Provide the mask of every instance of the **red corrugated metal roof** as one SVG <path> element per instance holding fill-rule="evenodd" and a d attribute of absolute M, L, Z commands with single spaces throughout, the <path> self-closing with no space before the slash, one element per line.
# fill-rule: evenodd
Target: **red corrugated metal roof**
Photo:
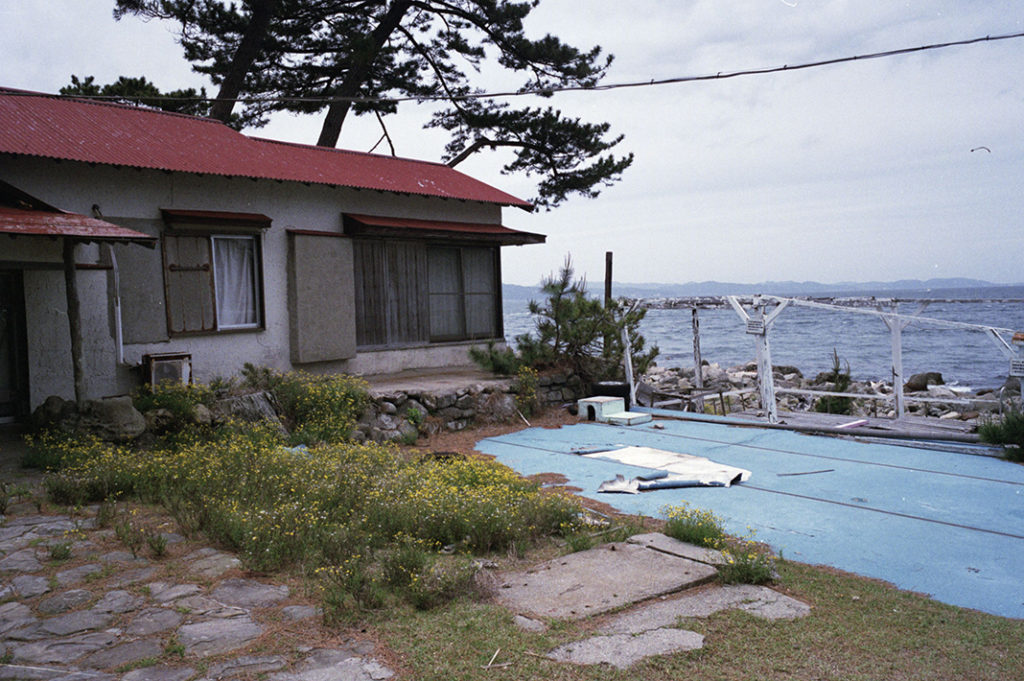
<path fill-rule="evenodd" d="M 407 235 L 430 235 L 461 236 L 471 239 L 480 239 L 507 244 L 544 243 L 545 235 L 511 229 L 500 224 L 426 220 L 350 214 L 345 214 L 345 232 L 351 234 L 395 234 L 403 232 Z"/>
<path fill-rule="evenodd" d="M 302 182 L 430 196 L 529 208 L 531 204 L 441 164 L 248 137 L 217 121 L 122 105 L 67 98 L 0 88 L 0 152 L 94 163 L 183 172 Z"/>
<path fill-rule="evenodd" d="M 130 241 L 154 246 L 156 238 L 140 232 L 122 227 L 102 220 L 73 213 L 55 212 L 18 208 L 0 205 L 0 234 L 64 237 L 71 237 L 85 241 Z"/>

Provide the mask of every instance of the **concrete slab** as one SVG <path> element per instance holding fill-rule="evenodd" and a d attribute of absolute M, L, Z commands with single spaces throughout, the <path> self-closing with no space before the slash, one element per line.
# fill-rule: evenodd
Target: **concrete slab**
<path fill-rule="evenodd" d="M 492 373 L 484 371 L 476 367 L 445 367 L 433 369 L 410 369 L 394 373 L 367 375 L 361 377 L 368 383 L 371 394 L 380 395 L 400 391 L 421 393 L 426 392 L 434 392 L 455 391 L 475 385 L 492 386 L 496 388 L 507 388 L 512 379 L 497 377 Z"/>
<path fill-rule="evenodd" d="M 716 550 L 698 546 L 681 541 L 660 533 L 648 533 L 628 537 L 627 542 L 647 547 L 661 552 L 714 566 L 722 565 L 724 561 L 722 554 Z"/>
<path fill-rule="evenodd" d="M 679 619 L 691 617 L 704 618 L 722 610 L 738 609 L 767 620 L 792 619 L 808 615 L 811 609 L 808 605 L 764 586 L 746 585 L 719 586 L 715 585 L 640 605 L 636 608 L 613 617 L 597 630 L 603 634 L 636 634 L 659 628 L 675 626 Z"/>
<path fill-rule="evenodd" d="M 629 426 L 638 425 L 652 421 L 652 415 L 645 413 L 641 413 L 629 411 L 623 411 L 608 415 L 607 420 L 611 424 L 616 425 Z"/>
<path fill-rule="evenodd" d="M 549 652 L 547 657 L 554 660 L 582 665 L 599 664 L 609 664 L 620 669 L 625 669 L 647 657 L 702 648 L 704 637 L 694 632 L 678 629 L 657 629 L 637 635 L 621 634 L 605 636 L 597 636 L 560 646 Z"/>
<path fill-rule="evenodd" d="M 497 600 L 516 613 L 560 619 L 580 619 L 650 598 L 696 586 L 714 578 L 716 570 L 711 566 L 628 543 L 612 543 L 545 562 L 527 571 L 499 573 Z"/>

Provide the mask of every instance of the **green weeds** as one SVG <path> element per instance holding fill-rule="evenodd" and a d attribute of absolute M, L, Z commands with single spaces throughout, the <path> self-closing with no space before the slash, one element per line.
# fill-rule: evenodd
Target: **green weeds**
<path fill-rule="evenodd" d="M 719 579 L 726 584 L 738 583 L 757 584 L 769 583 L 776 578 L 776 557 L 765 547 L 754 541 L 755 532 L 751 529 L 745 537 L 730 537 L 725 532 L 720 518 L 710 511 L 692 508 L 684 501 L 681 505 L 664 507 L 662 511 L 667 517 L 665 534 L 684 542 L 717 550 L 722 554 L 723 562 L 718 568 Z"/>
<path fill-rule="evenodd" d="M 691 508 L 685 501 L 679 506 L 667 506 L 662 509 L 667 518 L 664 532 L 669 536 L 681 541 L 699 546 L 712 547 L 725 538 L 725 533 L 719 518 L 709 511 Z"/>
<path fill-rule="evenodd" d="M 123 447 L 61 441 L 62 470 L 48 476 L 47 487 L 52 496 L 81 503 L 126 498 L 164 505 L 186 533 L 202 532 L 216 543 L 238 551 L 248 568 L 265 572 L 295 567 L 320 578 L 327 612 L 373 610 L 388 593 L 420 608 L 440 603 L 472 582 L 473 569 L 463 560 L 469 552 L 505 551 L 544 536 L 569 532 L 580 522 L 578 501 L 563 493 L 546 491 L 495 461 L 475 458 L 414 460 L 386 445 L 341 443 L 289 448 L 272 427 L 249 424 L 246 428 L 226 428 L 194 437 L 184 436 L 158 442 L 142 456 Z M 147 544 L 154 556 L 162 555 L 161 536 L 148 533 L 134 518 L 121 512 L 112 522 L 118 537 L 136 556 Z M 451 546 L 461 557 L 438 555 L 441 546 Z"/>
<path fill-rule="evenodd" d="M 1003 445 L 1006 458 L 1011 461 L 1024 462 L 1024 411 L 1014 406 L 1004 414 L 1001 419 L 992 419 L 979 425 L 978 432 L 982 441 L 993 444 Z"/>

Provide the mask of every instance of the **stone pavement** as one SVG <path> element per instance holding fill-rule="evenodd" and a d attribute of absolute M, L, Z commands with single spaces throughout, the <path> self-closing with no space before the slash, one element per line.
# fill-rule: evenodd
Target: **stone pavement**
<path fill-rule="evenodd" d="M 497 600 L 516 613 L 515 623 L 523 629 L 538 631 L 548 626 L 541 619 L 580 619 L 619 610 L 599 624 L 592 636 L 558 646 L 546 654 L 552 660 L 582 665 L 607 664 L 624 669 L 647 657 L 702 648 L 704 636 L 678 627 L 679 618 L 706 617 L 725 609 L 739 609 L 766 620 L 789 619 L 808 615 L 810 606 L 763 586 L 743 585 L 721 586 L 707 583 L 718 573 L 714 566 L 723 562 L 719 552 L 692 546 L 658 533 L 632 536 L 627 543 L 615 543 L 556 558 L 524 571 L 502 573 L 498 580 Z"/>
<path fill-rule="evenodd" d="M 94 508 L 77 517 L 38 514 L 33 505 L 15 503 L 0 520 L 0 681 L 172 681 L 259 678 L 275 681 L 365 681 L 387 679 L 395 674 L 375 658 L 373 642 L 339 639 L 331 632 L 321 629 L 318 609 L 286 586 L 265 583 L 246 577 L 234 555 L 196 546 L 169 532 L 166 558 L 134 558 L 115 537 L 113 530 L 97 528 Z M 54 561 L 50 547 L 56 544 L 70 545 L 71 557 L 65 561 Z"/>

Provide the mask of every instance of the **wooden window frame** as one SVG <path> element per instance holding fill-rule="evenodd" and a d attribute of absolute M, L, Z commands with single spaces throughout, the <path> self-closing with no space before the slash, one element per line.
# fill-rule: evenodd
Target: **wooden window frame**
<path fill-rule="evenodd" d="M 263 267 L 263 253 L 262 232 L 249 228 L 232 229 L 230 225 L 220 229 L 205 226 L 199 227 L 190 224 L 185 227 L 176 224 L 163 233 L 164 242 L 162 246 L 165 305 L 167 310 L 167 332 L 172 337 L 253 332 L 265 330 L 266 318 Z M 219 318 L 216 280 L 215 239 L 249 239 L 253 245 L 253 272 L 254 304 L 257 321 L 251 324 L 237 325 L 221 325 Z M 187 271 L 193 269 L 209 273 L 209 298 L 212 316 L 212 325 L 204 328 L 187 328 L 177 329 L 173 318 L 172 299 L 181 293 L 173 291 L 174 286 L 169 276 L 173 272 Z M 207 262 L 188 266 L 187 269 L 169 261 L 168 244 L 167 239 L 183 238 L 204 239 L 207 250 Z M 204 301 L 199 301 L 194 304 L 202 305 Z"/>
<path fill-rule="evenodd" d="M 356 268 L 357 349 L 361 351 L 394 350 L 450 343 L 497 339 L 503 336 L 500 254 L 500 247 L 496 245 L 429 239 L 410 239 L 367 237 L 355 237 L 354 241 Z M 396 339 L 393 334 L 394 320 L 388 319 L 401 312 L 395 309 L 387 291 L 383 291 L 384 283 L 395 274 L 389 270 L 373 272 L 382 281 L 367 282 L 362 268 L 371 260 L 360 249 L 375 248 L 388 249 L 388 244 L 400 244 L 417 248 L 424 265 L 419 275 L 421 279 L 412 286 L 416 292 L 415 302 L 406 301 L 405 305 L 415 305 L 418 330 L 417 338 Z M 461 332 L 457 334 L 434 334 L 430 327 L 430 287 L 429 266 L 430 252 L 435 249 L 456 249 L 458 253 L 459 311 L 461 318 Z M 469 334 L 466 330 L 466 312 L 467 298 L 463 262 L 464 249 L 482 249 L 488 251 L 493 263 L 493 298 L 494 315 L 492 331 L 485 334 Z M 366 297 L 372 288 L 385 297 L 370 300 Z M 364 327 L 367 318 L 373 318 L 378 326 L 370 330 Z M 376 262 L 384 262 L 387 256 L 376 255 Z M 367 338 L 383 342 L 366 343 Z"/>

